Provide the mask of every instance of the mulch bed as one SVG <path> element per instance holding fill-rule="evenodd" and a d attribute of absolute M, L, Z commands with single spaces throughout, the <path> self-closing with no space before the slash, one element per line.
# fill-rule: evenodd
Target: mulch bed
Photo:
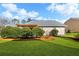
<path fill-rule="evenodd" d="M 22 39 L 21 37 L 21 41 L 22 40 L 29 40 L 27 39 L 31 40 L 29 39 L 33 40 L 31 39 L 36 40 L 52 40 L 53 39 L 54 41 L 54 37 L 52 36 L 41 36 L 43 37 L 39 37 L 29 38 Z M 0 40 L 18 40 L 16 39 L 20 40 L 19 38 L 0 38 Z"/>
<path fill-rule="evenodd" d="M 52 40 L 53 39 L 54 41 L 54 37 L 52 36 L 43 36 L 39 39 L 44 40 Z"/>
<path fill-rule="evenodd" d="M 14 38 L 0 38 L 0 40 L 17 40 Z"/>

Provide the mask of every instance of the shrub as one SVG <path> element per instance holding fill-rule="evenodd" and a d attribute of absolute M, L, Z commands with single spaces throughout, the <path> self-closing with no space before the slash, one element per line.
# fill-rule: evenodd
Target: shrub
<path fill-rule="evenodd" d="M 2 27 L 0 25 L 0 35 L 1 33 Z"/>
<path fill-rule="evenodd" d="M 14 33 L 12 34 L 16 37 L 21 37 L 23 32 L 21 28 L 17 27 L 13 27 Z"/>
<path fill-rule="evenodd" d="M 44 31 L 38 27 L 34 27 L 32 30 L 28 27 L 21 28 L 15 27 L 7 26 L 3 28 L 2 27 L 1 33 L 1 37 L 6 38 L 18 38 L 16 37 L 20 38 L 18 37 L 22 38 L 26 38 L 36 36 L 36 37 L 41 36 L 43 35 Z"/>
<path fill-rule="evenodd" d="M 44 33 L 44 32 L 41 28 L 37 27 L 34 27 L 32 30 L 33 36 L 38 37 L 42 36 Z"/>
<path fill-rule="evenodd" d="M 59 35 L 58 34 L 58 30 L 57 29 L 53 29 L 50 33 L 50 35 L 55 36 Z"/>
<path fill-rule="evenodd" d="M 69 31 L 68 29 L 67 33 L 71 33 L 70 29 Z"/>
<path fill-rule="evenodd" d="M 15 38 L 21 35 L 21 29 L 17 27 L 14 27 L 9 26 L 2 28 L 1 33 L 1 37 L 6 38 Z"/>
<path fill-rule="evenodd" d="M 22 37 L 31 37 L 33 35 L 31 29 L 29 27 L 25 27 L 23 28 L 22 29 Z"/>

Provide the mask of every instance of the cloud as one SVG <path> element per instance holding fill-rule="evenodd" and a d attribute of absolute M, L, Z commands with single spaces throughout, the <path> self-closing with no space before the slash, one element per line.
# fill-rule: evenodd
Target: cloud
<path fill-rule="evenodd" d="M 31 11 L 29 12 L 28 13 L 28 17 L 36 17 L 40 14 L 39 13 L 35 11 Z"/>
<path fill-rule="evenodd" d="M 60 11 L 64 11 L 65 8 L 64 7 L 66 6 L 62 5 L 56 5 L 55 8 L 55 10 Z"/>
<path fill-rule="evenodd" d="M 77 10 L 73 12 L 75 12 L 72 17 L 79 18 L 79 10 L 77 8 Z"/>
<path fill-rule="evenodd" d="M 28 11 L 24 9 L 18 9 L 20 10 L 16 13 L 20 16 L 21 19 L 28 18 L 34 18 L 39 16 L 39 13 L 35 11 Z"/>
<path fill-rule="evenodd" d="M 66 3 L 60 4 L 62 3 L 58 4 L 60 3 L 53 3 L 55 4 L 50 4 L 47 8 L 47 10 L 52 12 L 53 14 L 54 11 L 60 14 L 61 15 L 63 15 L 61 16 L 65 18 L 63 19 L 55 19 L 58 21 L 62 23 L 63 23 L 67 20 L 72 17 L 78 17 L 79 19 L 79 4 L 77 3 Z"/>
<path fill-rule="evenodd" d="M 55 7 L 54 8 L 55 4 L 54 3 L 50 4 L 47 8 L 47 10 L 51 11 L 49 10 L 53 11 Z"/>
<path fill-rule="evenodd" d="M 47 8 L 48 11 L 56 11 L 63 15 L 67 15 L 66 16 L 70 15 L 74 13 L 78 10 L 78 4 L 76 3 L 77 4 L 73 3 L 74 4 L 68 3 L 64 3 L 66 4 L 50 4 Z"/>
<path fill-rule="evenodd" d="M 1 4 L 1 6 L 5 8 L 7 10 L 11 12 L 16 12 L 18 9 L 16 5 L 17 4 Z"/>
<path fill-rule="evenodd" d="M 12 18 L 14 16 L 8 11 L 4 11 L 6 12 L 2 12 L 1 15 L 1 16 L 9 18 Z"/>
<path fill-rule="evenodd" d="M 21 19 L 30 18 L 28 17 L 33 18 L 39 16 L 39 13 L 33 10 L 31 11 L 27 11 L 26 9 L 22 8 L 22 9 L 17 7 L 17 5 L 15 4 L 1 4 L 2 7 L 5 8 L 5 12 L 4 10 L 0 15 L 2 14 L 2 16 L 4 16 L 8 18 L 16 18 Z M 14 15 L 15 14 L 17 15 Z"/>
<path fill-rule="evenodd" d="M 79 9 L 78 9 L 79 4 L 76 3 L 76 4 L 74 3 L 72 4 L 72 3 L 65 3 L 65 4 L 62 4 L 61 3 L 59 4 L 59 3 L 53 3 L 53 4 L 48 5 L 47 9 L 48 11 L 51 11 L 52 14 L 54 11 L 61 14 L 62 15 L 62 17 L 65 17 L 65 19 L 62 19 L 60 20 L 60 19 L 52 19 L 48 17 L 48 18 L 45 18 L 46 17 L 40 16 L 40 13 L 36 11 L 33 10 L 32 11 L 28 11 L 27 9 L 24 9 L 24 8 L 18 8 L 18 6 L 16 4 L 1 4 L 2 7 L 6 9 L 2 13 L 0 13 L 0 15 L 4 16 L 4 17 L 7 17 L 7 18 L 26 19 L 30 17 L 30 18 L 33 18 L 38 20 L 57 20 L 57 21 L 64 23 L 67 19 L 69 19 L 69 17 L 79 17 Z M 67 16 L 67 17 L 66 16 Z M 61 21 L 62 20 L 62 21 Z"/>
<path fill-rule="evenodd" d="M 17 12 L 18 15 L 22 16 L 26 16 L 27 15 L 27 11 L 24 9 L 19 9 Z"/>
<path fill-rule="evenodd" d="M 47 10 L 48 10 L 53 12 L 54 10 L 59 11 L 64 11 L 64 7 L 66 6 L 59 4 L 59 5 L 55 3 L 50 4 L 47 8 Z"/>
<path fill-rule="evenodd" d="M 38 20 L 48 20 L 50 19 L 40 16 L 39 16 L 34 19 Z"/>
<path fill-rule="evenodd" d="M 20 19 L 19 16 L 15 16 L 12 18 L 19 19 Z"/>

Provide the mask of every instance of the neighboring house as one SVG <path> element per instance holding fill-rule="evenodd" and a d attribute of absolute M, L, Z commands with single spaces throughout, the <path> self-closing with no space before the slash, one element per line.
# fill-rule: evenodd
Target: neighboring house
<path fill-rule="evenodd" d="M 38 20 L 34 21 L 31 21 L 26 24 L 19 24 L 16 26 L 21 27 L 25 27 L 29 26 L 27 27 L 33 26 L 31 27 L 38 26 L 44 30 L 45 31 L 44 35 L 49 35 L 49 34 L 51 31 L 52 30 L 55 28 L 58 30 L 58 35 L 64 35 L 65 33 L 65 26 L 59 22 L 52 20 Z"/>
<path fill-rule="evenodd" d="M 66 26 L 66 31 L 70 30 L 68 31 L 73 32 L 79 32 L 79 18 L 71 18 L 64 23 L 64 24 L 68 26 Z"/>

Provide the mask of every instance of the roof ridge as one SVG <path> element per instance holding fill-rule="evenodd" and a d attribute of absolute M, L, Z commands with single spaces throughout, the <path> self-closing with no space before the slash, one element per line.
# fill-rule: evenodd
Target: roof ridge
<path fill-rule="evenodd" d="M 38 24 L 40 26 L 63 26 L 65 25 L 55 20 L 39 20 L 35 21 L 31 21 L 26 24 Z"/>

